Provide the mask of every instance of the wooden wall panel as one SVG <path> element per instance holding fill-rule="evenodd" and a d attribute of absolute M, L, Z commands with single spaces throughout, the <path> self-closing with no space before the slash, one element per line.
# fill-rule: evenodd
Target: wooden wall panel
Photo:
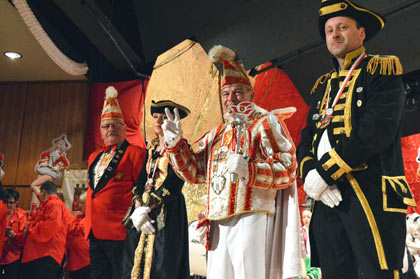
<path fill-rule="evenodd" d="M 15 185 L 16 183 L 17 168 L 19 159 L 19 153 L 21 141 L 22 126 L 24 113 L 24 109 L 27 90 L 27 84 L 20 84 L 18 85 L 0 85 L 0 153 L 5 154 L 4 166 L 5 176 L 1 182 L 5 185 Z"/>
<path fill-rule="evenodd" d="M 3 185 L 30 185 L 37 175 L 33 169 L 41 152 L 51 147 L 51 140 L 66 132 L 72 147 L 66 154 L 71 164 L 81 163 L 83 154 L 89 91 L 89 84 L 84 81 L 77 82 L 32 83 L 11 85 L 3 90 L 8 92 L 4 95 L 8 103 L 12 103 L 16 91 L 26 93 L 26 98 L 19 103 L 21 107 L 10 108 L 9 118 L 14 119 L 13 133 L 8 133 L 8 141 L 0 137 L 0 147 L 6 142 L 18 150 L 16 163 L 7 168 L 16 174 L 14 179 L 8 178 L 3 180 Z M 29 209 L 31 194 L 30 188 L 18 187 L 22 208 Z M 2 130 L 10 127 L 3 128 L 4 125 L 12 126 L 12 124 L 4 124 L 2 119 L 0 123 Z M 7 164 L 9 164 L 8 156 L 13 157 L 14 152 L 10 155 L 6 155 Z M 17 123 L 19 114 L 21 123 Z M 3 113 L 0 111 L 3 120 Z"/>

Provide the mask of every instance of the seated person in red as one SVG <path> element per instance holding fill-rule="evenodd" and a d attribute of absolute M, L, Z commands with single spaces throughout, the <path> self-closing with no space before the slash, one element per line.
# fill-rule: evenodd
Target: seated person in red
<path fill-rule="evenodd" d="M 63 258 L 65 251 L 65 246 L 67 235 L 67 229 L 68 225 L 66 220 L 67 210 L 64 204 L 57 195 L 57 190 L 55 185 L 51 182 L 47 181 L 41 185 L 41 192 L 39 196 L 41 203 L 33 218 L 29 223 L 24 233 L 26 240 L 22 258 L 22 264 L 23 278 L 39 279 L 55 279 Z"/>
<path fill-rule="evenodd" d="M 78 215 L 75 220 L 71 223 L 69 227 L 66 245 L 66 249 L 67 259 L 66 269 L 69 273 L 69 279 L 90 279 L 90 269 L 89 246 L 89 240 L 85 238 L 84 225 L 85 220 L 86 202 L 86 191 L 79 197 L 78 203 L 81 209 L 81 214 Z"/>
<path fill-rule="evenodd" d="M 5 192 L 5 198 L 8 210 L 7 221 L 7 225 L 5 231 L 5 235 L 3 239 L 3 251 L 0 260 L 0 273 L 5 276 L 1 278 L 13 279 L 18 278 L 21 253 L 23 249 L 24 242 L 23 233 L 26 222 L 26 211 L 18 207 L 19 196 L 19 192 L 13 189 L 7 189 Z"/>

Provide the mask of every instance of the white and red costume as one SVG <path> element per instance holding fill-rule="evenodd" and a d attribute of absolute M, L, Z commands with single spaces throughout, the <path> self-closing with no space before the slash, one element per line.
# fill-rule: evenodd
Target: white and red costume
<path fill-rule="evenodd" d="M 269 112 L 255 106 L 255 111 L 247 120 L 240 139 L 232 119 L 207 133 L 199 142 L 199 149 L 195 153 L 183 138 L 174 146 L 166 150 L 175 172 L 184 180 L 191 183 L 207 183 L 208 209 L 207 217 L 199 223 L 209 225 L 208 244 L 209 254 L 207 278 L 268 278 L 272 279 L 293 277 L 301 274 L 299 230 L 300 226 L 297 199 L 295 147 L 283 120 L 294 114 L 295 108 L 282 109 Z M 230 154 L 235 153 L 238 140 L 242 156 L 248 159 L 248 178 L 233 180 L 228 170 L 227 163 Z"/>
<path fill-rule="evenodd" d="M 51 148 L 41 153 L 40 158 L 35 167 L 35 171 L 40 175 L 47 175 L 51 176 L 55 180 L 59 180 L 62 176 L 62 170 L 69 165 L 69 161 L 66 155 L 66 151 L 70 149 L 71 145 L 67 139 L 67 136 L 63 134 L 57 138 L 53 139 Z"/>

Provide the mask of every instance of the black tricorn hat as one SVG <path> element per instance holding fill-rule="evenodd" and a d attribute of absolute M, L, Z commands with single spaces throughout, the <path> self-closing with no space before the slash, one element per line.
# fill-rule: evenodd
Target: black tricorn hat
<path fill-rule="evenodd" d="M 174 109 L 177 108 L 179 113 L 180 119 L 181 119 L 185 118 L 189 113 L 190 115 L 190 110 L 187 108 L 181 105 L 169 100 L 163 100 L 156 102 L 152 99 L 151 108 L 151 114 L 156 113 L 160 113 L 165 114 L 165 108 L 167 108 L 172 112 L 170 113 L 174 113 Z"/>
<path fill-rule="evenodd" d="M 358 22 L 361 26 L 365 28 L 366 37 L 365 42 L 369 40 L 375 36 L 380 30 L 384 28 L 385 24 L 385 19 L 380 15 L 355 4 L 348 0 L 321 0 L 321 6 L 319 12 L 319 29 L 321 37 L 325 40 L 325 23 L 331 18 L 339 16 L 343 16 L 352 18 Z"/>

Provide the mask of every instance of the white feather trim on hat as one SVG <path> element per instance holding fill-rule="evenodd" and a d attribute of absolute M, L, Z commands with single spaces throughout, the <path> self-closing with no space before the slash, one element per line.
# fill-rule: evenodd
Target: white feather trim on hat
<path fill-rule="evenodd" d="M 106 99 L 113 98 L 117 98 L 118 94 L 117 90 L 112 86 L 108 86 L 110 87 L 107 87 L 105 92 L 106 94 Z"/>
<path fill-rule="evenodd" d="M 210 58 L 212 62 L 219 62 L 222 60 L 227 60 L 232 61 L 234 60 L 236 55 L 234 51 L 228 48 L 221 45 L 215 45 L 217 46 L 213 46 L 209 51 L 208 55 Z"/>

